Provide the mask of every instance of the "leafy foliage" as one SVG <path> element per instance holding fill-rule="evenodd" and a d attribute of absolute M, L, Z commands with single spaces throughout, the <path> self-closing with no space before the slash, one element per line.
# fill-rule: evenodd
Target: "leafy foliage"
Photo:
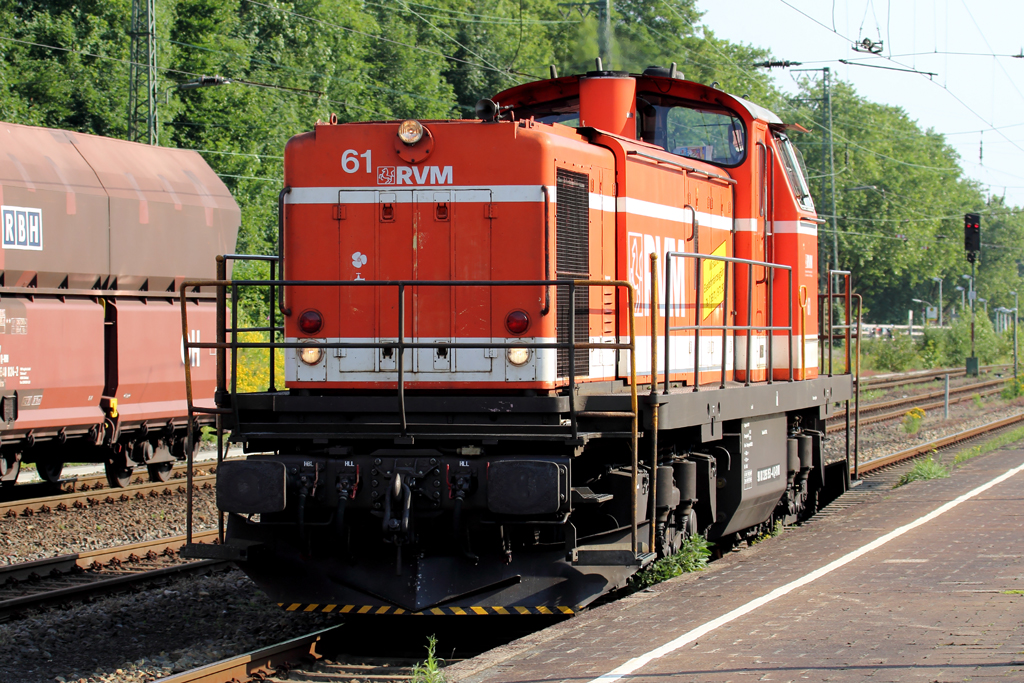
<path fill-rule="evenodd" d="M 915 407 L 905 413 L 901 421 L 904 431 L 909 435 L 914 435 L 918 432 L 926 414 L 925 410 L 919 407 Z"/>
<path fill-rule="evenodd" d="M 954 367 L 963 365 L 965 358 L 971 355 L 971 323 L 969 315 L 957 319 L 947 328 L 926 328 L 924 335 L 924 346 L 929 349 L 930 367 Z M 996 334 L 990 320 L 983 315 L 977 315 L 975 326 L 975 352 L 982 364 L 994 364 L 1012 351 L 1012 339 Z"/>
<path fill-rule="evenodd" d="M 1017 377 L 1019 378 L 1012 379 L 1007 383 L 1000 393 L 1001 397 L 1005 400 L 1012 400 L 1024 396 L 1024 377 Z"/>
<path fill-rule="evenodd" d="M 698 534 L 694 534 L 684 540 L 682 548 L 676 554 L 659 559 L 646 568 L 630 578 L 629 586 L 634 590 L 640 590 L 682 574 L 699 571 L 705 568 L 711 553 L 710 548 L 714 545 Z"/>
<path fill-rule="evenodd" d="M 903 372 L 912 367 L 918 356 L 917 346 L 909 335 L 899 334 L 890 339 L 875 339 L 867 340 L 862 347 L 866 362 L 876 369 L 892 372 Z"/>

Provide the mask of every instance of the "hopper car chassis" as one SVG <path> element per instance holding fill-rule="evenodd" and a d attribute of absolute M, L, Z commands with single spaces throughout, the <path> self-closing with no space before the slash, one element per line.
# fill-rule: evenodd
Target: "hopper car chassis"
<path fill-rule="evenodd" d="M 9 309 L 13 301 L 89 302 L 103 307 L 106 316 L 103 354 L 107 386 L 95 402 L 99 409 L 96 420 L 65 418 L 66 423 L 20 428 L 15 424 L 26 403 L 24 388 L 0 387 L 0 482 L 11 485 L 16 481 L 23 462 L 34 463 L 41 479 L 51 482 L 58 482 L 66 462 L 93 462 L 103 464 L 110 487 L 122 487 L 128 484 L 135 468 L 146 466 L 151 482 L 168 481 L 174 464 L 185 460 L 189 432 L 197 435 L 200 428 L 216 424 L 213 416 L 197 413 L 190 416 L 185 412 L 163 419 L 130 419 L 119 413 L 117 395 L 117 362 L 116 306 L 118 301 L 176 303 L 180 298 L 177 292 L 136 291 L 101 288 L 102 283 L 97 283 L 97 289 L 83 289 L 0 286 L 0 302 Z M 192 291 L 183 295 L 190 304 L 213 301 L 213 294 Z"/>

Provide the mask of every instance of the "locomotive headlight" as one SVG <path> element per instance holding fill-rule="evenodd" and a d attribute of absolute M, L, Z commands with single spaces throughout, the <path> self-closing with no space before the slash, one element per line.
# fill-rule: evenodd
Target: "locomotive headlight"
<path fill-rule="evenodd" d="M 299 350 L 299 357 L 302 362 L 308 365 L 316 365 L 323 359 L 323 349 L 320 347 L 306 347 Z"/>
<path fill-rule="evenodd" d="M 400 125 L 397 133 L 400 140 L 407 145 L 414 145 L 420 141 L 424 134 L 424 127 L 417 120 L 405 120 Z"/>
<path fill-rule="evenodd" d="M 515 366 L 522 366 L 529 360 L 530 354 L 530 350 L 527 348 L 512 347 L 507 350 L 507 358 L 510 363 Z"/>

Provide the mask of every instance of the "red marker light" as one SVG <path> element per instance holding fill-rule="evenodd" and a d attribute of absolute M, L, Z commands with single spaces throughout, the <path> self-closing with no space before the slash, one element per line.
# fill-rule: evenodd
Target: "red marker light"
<path fill-rule="evenodd" d="M 507 315 L 506 320 L 506 327 L 511 334 L 518 335 L 522 335 L 527 331 L 530 325 L 530 321 L 529 317 L 524 311 L 518 310 L 514 310 Z"/>
<path fill-rule="evenodd" d="M 312 308 L 303 312 L 298 319 L 298 325 L 303 334 L 310 335 L 315 334 L 321 330 L 323 325 L 323 319 L 321 314 Z"/>

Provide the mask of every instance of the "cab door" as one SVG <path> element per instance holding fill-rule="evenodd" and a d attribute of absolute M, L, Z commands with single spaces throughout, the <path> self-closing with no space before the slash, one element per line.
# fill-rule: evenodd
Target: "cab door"
<path fill-rule="evenodd" d="M 451 190 L 427 189 L 414 191 L 414 216 L 412 249 L 413 257 L 412 267 L 414 280 L 448 281 L 452 279 L 453 267 L 453 198 Z M 418 343 L 450 343 L 452 334 L 453 298 L 452 287 L 444 286 L 414 287 L 411 295 L 413 322 L 411 334 Z M 451 372 L 452 351 L 443 346 L 415 349 L 413 367 L 416 373 Z"/>

